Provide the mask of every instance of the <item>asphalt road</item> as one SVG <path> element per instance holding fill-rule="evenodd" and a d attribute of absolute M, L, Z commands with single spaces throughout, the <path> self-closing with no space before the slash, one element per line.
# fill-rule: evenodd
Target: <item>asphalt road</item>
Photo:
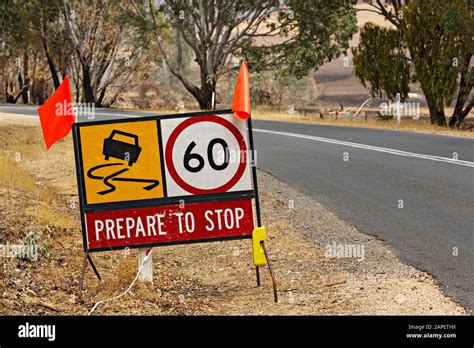
<path fill-rule="evenodd" d="M 474 139 L 461 138 L 415 133 L 360 128 L 297 124 L 254 120 L 253 125 L 258 167 L 308 195 L 313 196 L 338 216 L 361 231 L 379 237 L 405 262 L 434 275 L 447 295 L 473 311 L 474 303 Z M 97 118 L 103 119 L 144 114 L 110 110 L 96 110 Z M 7 112 L 36 115 L 35 108 L 0 106 L 0 112 Z"/>
<path fill-rule="evenodd" d="M 470 139 L 414 133 L 347 127 L 337 127 L 261 121 L 254 121 L 255 145 L 258 150 L 258 167 L 305 193 L 313 196 L 338 216 L 361 231 L 384 240 L 403 261 L 434 275 L 449 296 L 472 310 L 474 305 L 474 139 Z M 453 153 L 457 153 L 459 159 L 468 163 L 452 161 Z M 311 136 L 304 137 L 278 133 L 280 132 Z M 445 157 L 446 161 L 433 156 Z"/>
<path fill-rule="evenodd" d="M 77 117 L 77 122 L 85 122 L 99 120 L 108 120 L 115 119 L 119 117 L 139 117 L 147 116 L 156 115 L 156 113 L 148 112 L 126 111 L 113 109 L 108 109 L 96 108 L 93 113 L 87 112 L 79 110 Z M 28 115 L 33 116 L 37 116 L 37 106 L 14 105 L 10 105 L 0 104 L 0 112 L 16 114 Z"/>

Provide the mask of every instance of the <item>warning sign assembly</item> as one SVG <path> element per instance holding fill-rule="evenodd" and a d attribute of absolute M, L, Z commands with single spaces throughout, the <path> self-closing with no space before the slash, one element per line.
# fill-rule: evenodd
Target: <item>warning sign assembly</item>
<path fill-rule="evenodd" d="M 210 112 L 144 117 L 131 119 L 74 123 L 73 132 L 84 243 L 84 247 L 87 252 L 170 244 L 244 238 L 251 238 L 254 225 L 255 176 L 250 164 L 253 158 L 253 151 L 248 122 L 240 120 L 227 110 Z"/>

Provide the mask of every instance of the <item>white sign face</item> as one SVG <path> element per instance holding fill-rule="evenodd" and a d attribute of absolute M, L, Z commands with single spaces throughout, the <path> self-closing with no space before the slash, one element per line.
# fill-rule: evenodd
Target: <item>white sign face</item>
<path fill-rule="evenodd" d="M 164 153 L 166 178 L 167 196 L 171 197 L 176 196 L 220 193 L 237 191 L 252 190 L 250 163 L 250 154 L 246 121 L 241 121 L 231 114 L 215 115 L 195 116 L 184 118 L 162 119 L 161 124 Z"/>

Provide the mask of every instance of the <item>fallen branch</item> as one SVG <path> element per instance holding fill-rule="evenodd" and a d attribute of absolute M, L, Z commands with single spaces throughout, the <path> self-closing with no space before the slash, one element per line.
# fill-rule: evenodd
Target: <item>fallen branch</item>
<path fill-rule="evenodd" d="M 45 302 L 39 299 L 34 299 L 28 296 L 25 297 L 25 302 L 30 305 L 32 304 L 35 305 L 39 305 L 44 307 L 50 310 L 57 312 L 62 312 L 65 310 L 50 303 Z"/>
<path fill-rule="evenodd" d="M 346 283 L 346 280 L 338 282 L 335 283 L 325 284 L 326 287 L 330 287 L 344 284 Z"/>

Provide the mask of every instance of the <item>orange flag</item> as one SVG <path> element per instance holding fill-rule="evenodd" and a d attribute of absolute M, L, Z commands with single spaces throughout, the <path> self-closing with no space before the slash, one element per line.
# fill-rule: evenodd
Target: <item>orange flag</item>
<path fill-rule="evenodd" d="M 248 65 L 245 60 L 242 64 L 238 75 L 233 98 L 232 110 L 239 119 L 245 120 L 250 117 L 250 78 L 248 70 Z"/>
<path fill-rule="evenodd" d="M 55 92 L 50 96 L 48 100 L 37 109 L 41 124 L 46 147 L 48 149 L 57 141 L 65 137 L 70 131 L 76 119 L 73 107 L 69 81 L 69 77 L 67 75 Z"/>

